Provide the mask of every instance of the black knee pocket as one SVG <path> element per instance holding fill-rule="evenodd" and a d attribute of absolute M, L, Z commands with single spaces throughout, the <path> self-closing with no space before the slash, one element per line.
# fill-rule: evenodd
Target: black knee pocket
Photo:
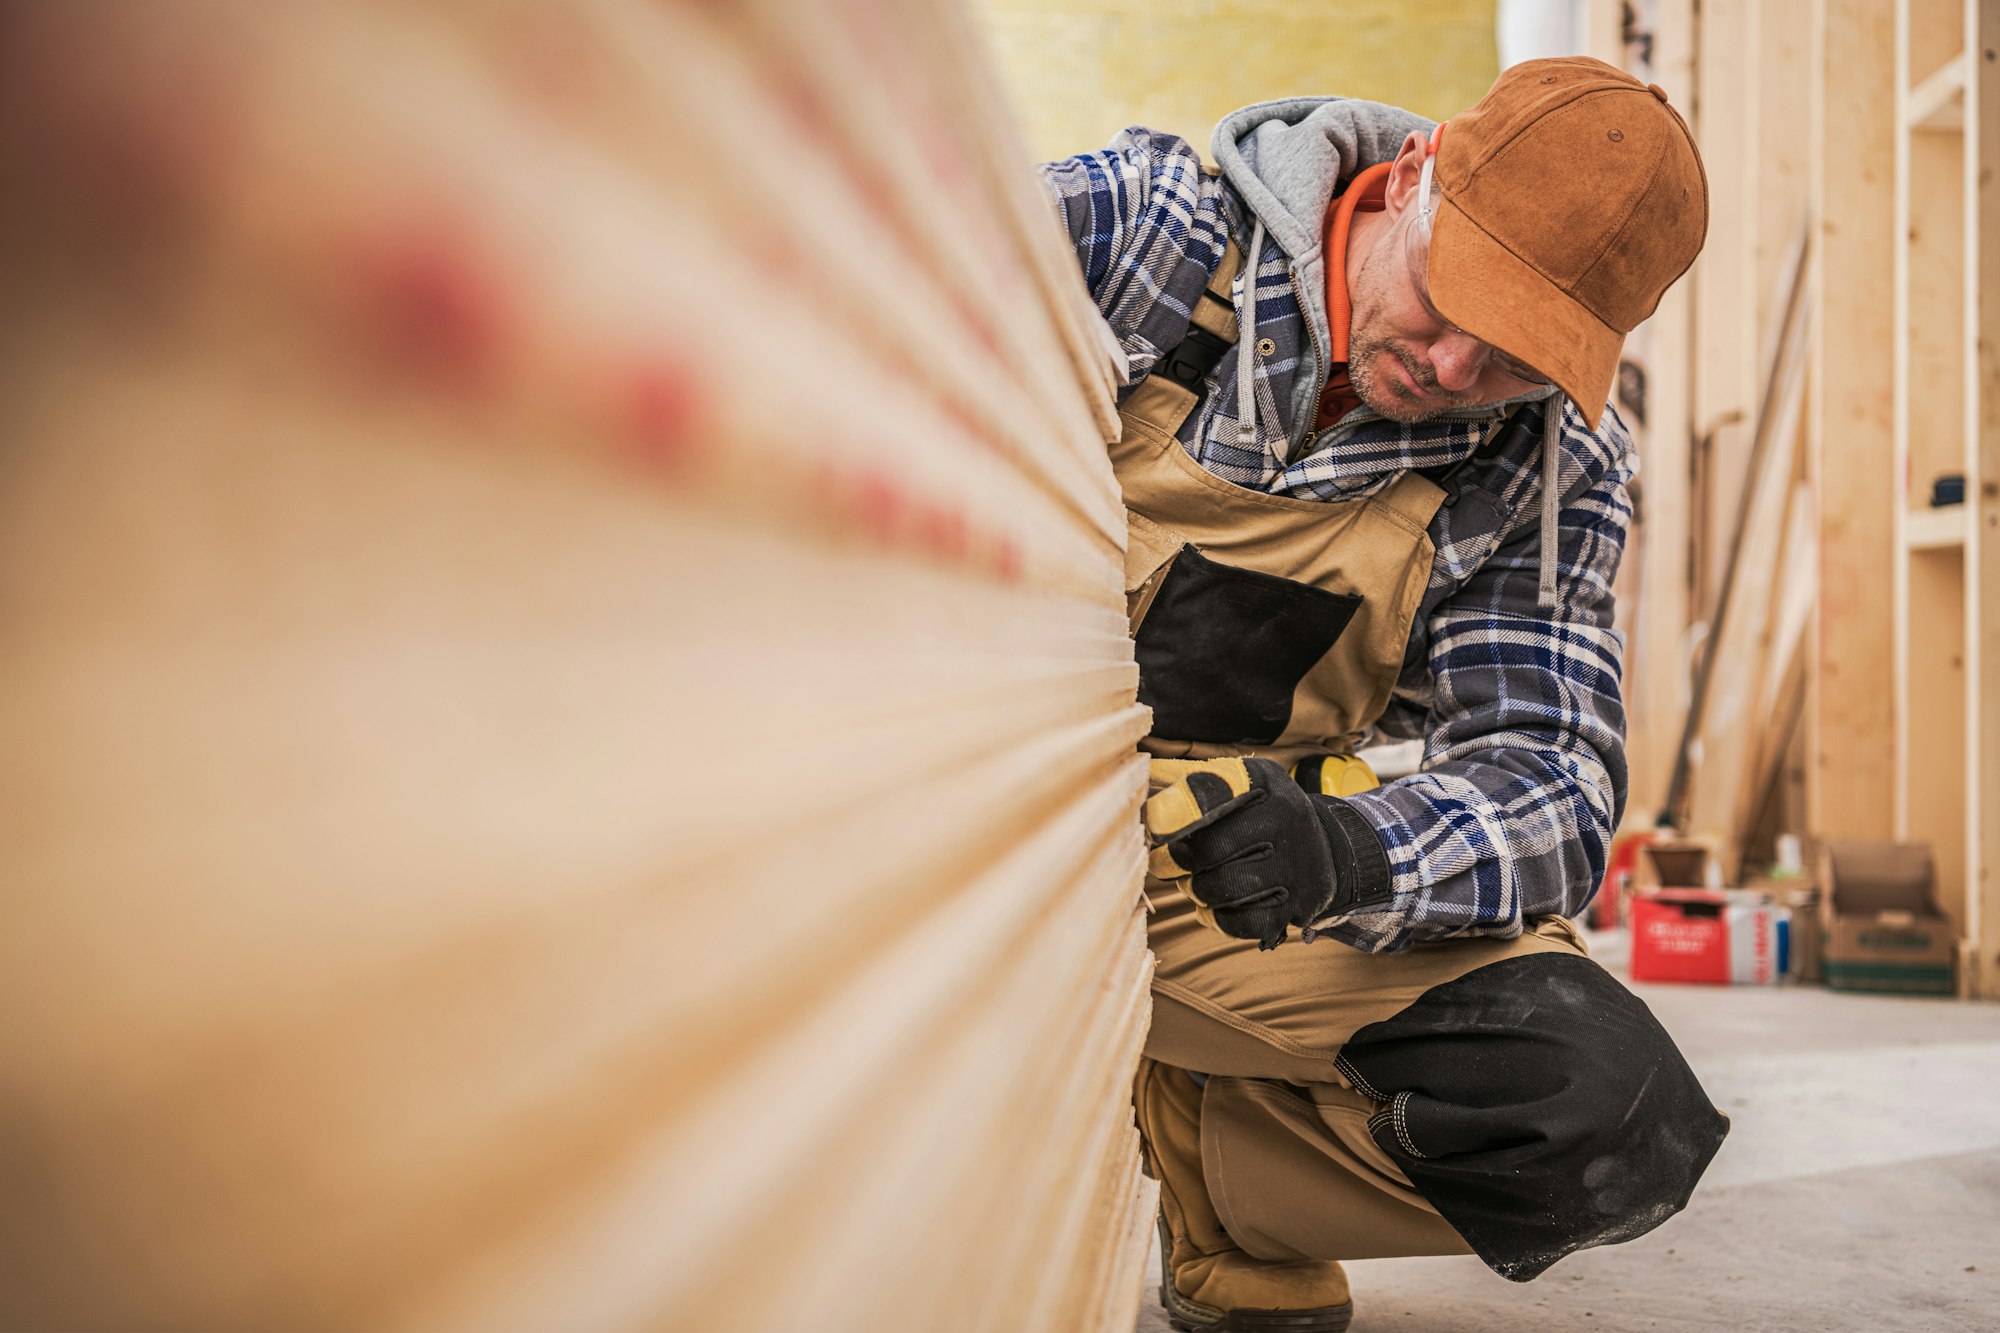
<path fill-rule="evenodd" d="M 1526 1282 L 1575 1249 L 1635 1238 L 1683 1208 L 1727 1130 L 1727 1119 L 1714 1109 L 1672 1040 L 1641 1001 L 1588 959 L 1565 954 L 1535 954 L 1491 964 L 1432 989 L 1394 1017 L 1359 1030 L 1343 1050 L 1339 1064 L 1358 1088 L 1390 1105 L 1369 1125 L 1374 1138 L 1489 1266 L 1505 1277 Z"/>

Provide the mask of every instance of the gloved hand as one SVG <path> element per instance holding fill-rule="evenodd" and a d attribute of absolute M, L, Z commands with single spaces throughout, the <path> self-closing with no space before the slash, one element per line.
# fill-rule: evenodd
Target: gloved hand
<path fill-rule="evenodd" d="M 1278 763 L 1256 757 L 1198 761 L 1153 759 L 1152 776 L 1169 784 L 1146 800 L 1144 818 L 1152 848 L 1148 865 L 1155 878 L 1183 880 L 1202 920 L 1230 935 L 1255 940 L 1268 951 L 1284 941 L 1288 928 L 1297 925 L 1310 942 L 1312 922 L 1389 897 L 1387 854 L 1367 824 L 1339 798 L 1310 795 Z"/>

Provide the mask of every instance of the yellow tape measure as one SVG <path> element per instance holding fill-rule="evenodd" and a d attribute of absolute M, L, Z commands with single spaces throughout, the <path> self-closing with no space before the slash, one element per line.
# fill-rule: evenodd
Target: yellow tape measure
<path fill-rule="evenodd" d="M 1352 755 L 1309 756 L 1293 766 L 1292 775 L 1308 792 L 1345 798 L 1380 786 L 1377 776 L 1366 762 Z"/>

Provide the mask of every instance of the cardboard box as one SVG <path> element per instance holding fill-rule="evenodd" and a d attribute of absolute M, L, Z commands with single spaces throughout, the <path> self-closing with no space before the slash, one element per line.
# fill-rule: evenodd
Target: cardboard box
<path fill-rule="evenodd" d="M 1789 926 L 1787 980 L 1814 984 L 1820 982 L 1823 932 L 1819 906 L 1820 892 L 1810 874 L 1773 872 L 1754 877 L 1743 886 L 1746 891 L 1754 891 L 1787 910 Z"/>
<path fill-rule="evenodd" d="M 1643 893 L 1657 889 L 1700 889 L 1720 891 L 1722 887 L 1720 862 L 1709 844 L 1697 841 L 1678 841 L 1660 840 L 1642 847 L 1633 878 L 1634 892 Z"/>
<path fill-rule="evenodd" d="M 1839 990 L 1948 995 L 1953 993 L 1953 967 L 1957 950 L 1956 929 L 1937 904 L 1932 855 L 1927 843 L 1828 842 L 1822 850 L 1820 875 L 1823 972 L 1827 986 Z"/>
<path fill-rule="evenodd" d="M 1788 910 L 1791 925 L 1788 973 L 1792 979 L 1806 983 L 1820 983 L 1823 979 L 1823 943 L 1824 933 L 1819 908 L 1820 892 L 1816 888 L 1790 889 L 1781 898 Z"/>
<path fill-rule="evenodd" d="M 1789 913 L 1756 895 L 1701 889 L 1663 889 L 1635 898 L 1632 905 L 1632 947 L 1630 971 L 1634 981 L 1674 981 L 1719 984 L 1775 984 L 1786 972 L 1788 963 Z"/>

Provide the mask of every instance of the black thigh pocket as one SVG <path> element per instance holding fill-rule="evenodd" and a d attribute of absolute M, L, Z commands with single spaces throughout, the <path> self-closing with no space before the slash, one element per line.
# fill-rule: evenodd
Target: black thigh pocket
<path fill-rule="evenodd" d="M 1337 640 L 1362 602 L 1359 596 L 1333 593 L 1264 573 L 1216 563 L 1189 546 L 1178 552 L 1134 635 L 1140 673 L 1139 700 L 1154 710 L 1153 734 L 1163 739 L 1267 744 L 1276 741 L 1288 725 L 1295 687 Z"/>

